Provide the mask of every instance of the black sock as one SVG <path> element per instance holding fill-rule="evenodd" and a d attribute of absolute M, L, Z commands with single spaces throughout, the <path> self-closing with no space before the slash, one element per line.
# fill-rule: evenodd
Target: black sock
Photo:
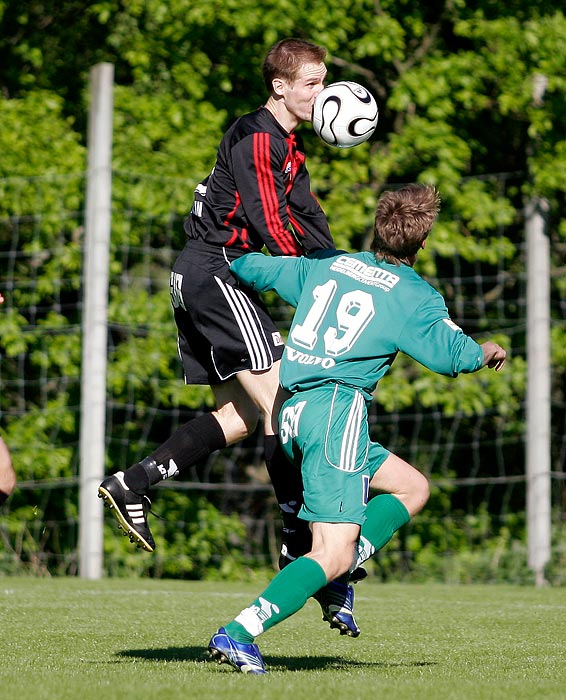
<path fill-rule="evenodd" d="M 169 439 L 143 460 L 129 468 L 125 473 L 124 480 L 127 486 L 137 493 L 145 494 L 150 486 L 164 479 L 183 474 L 189 468 L 215 451 L 221 449 L 226 446 L 226 440 L 221 426 L 212 414 L 204 414 L 181 426 Z"/>
<path fill-rule="evenodd" d="M 2 491 L 0 491 L 0 506 L 4 504 L 9 497 L 9 495 Z"/>
<path fill-rule="evenodd" d="M 298 517 L 298 513 L 303 502 L 303 484 L 300 470 L 288 461 L 282 450 L 277 436 L 266 436 L 264 446 L 266 466 L 273 486 L 283 521 L 282 536 L 282 547 L 289 558 L 294 559 L 310 551 L 312 543 L 312 536 L 308 522 Z"/>

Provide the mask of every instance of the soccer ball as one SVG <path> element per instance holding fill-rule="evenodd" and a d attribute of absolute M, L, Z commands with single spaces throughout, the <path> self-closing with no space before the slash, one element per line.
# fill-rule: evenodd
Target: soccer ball
<path fill-rule="evenodd" d="M 316 134 L 327 144 L 341 148 L 349 148 L 368 140 L 375 130 L 378 120 L 378 108 L 375 99 L 367 89 L 357 83 L 349 81 L 340 81 L 329 85 L 320 92 L 314 101 L 312 123 Z"/>

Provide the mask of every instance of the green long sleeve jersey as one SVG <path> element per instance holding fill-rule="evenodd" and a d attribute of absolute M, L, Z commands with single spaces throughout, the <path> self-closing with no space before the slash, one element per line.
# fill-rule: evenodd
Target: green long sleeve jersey
<path fill-rule="evenodd" d="M 232 263 L 231 270 L 241 282 L 261 292 L 273 290 L 296 310 L 287 341 L 280 371 L 280 385 L 292 392 L 313 388 L 329 382 L 343 383 L 361 390 L 369 401 L 378 382 L 389 369 L 398 352 L 402 351 L 435 372 L 454 377 L 461 373 L 478 371 L 483 365 L 483 350 L 451 320 L 443 297 L 409 266 L 378 262 L 370 251 L 352 254 L 339 251 L 327 251 L 312 257 L 271 257 L 258 253 L 248 254 Z"/>

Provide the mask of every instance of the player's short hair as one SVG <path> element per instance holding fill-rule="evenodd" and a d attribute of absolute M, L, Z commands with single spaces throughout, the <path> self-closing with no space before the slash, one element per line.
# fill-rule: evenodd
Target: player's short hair
<path fill-rule="evenodd" d="M 305 40 L 294 38 L 286 38 L 273 45 L 267 54 L 263 64 L 263 77 L 268 92 L 272 91 L 272 81 L 277 77 L 293 83 L 297 77 L 303 65 L 307 63 L 320 63 L 324 62 L 327 52 L 325 48 Z"/>
<path fill-rule="evenodd" d="M 384 260 L 398 265 L 403 260 L 414 258 L 428 235 L 440 210 L 440 197 L 438 192 L 432 185 L 412 184 L 396 190 L 385 191 L 379 199 L 376 210 L 374 228 L 374 236 L 371 248 L 378 260 Z"/>

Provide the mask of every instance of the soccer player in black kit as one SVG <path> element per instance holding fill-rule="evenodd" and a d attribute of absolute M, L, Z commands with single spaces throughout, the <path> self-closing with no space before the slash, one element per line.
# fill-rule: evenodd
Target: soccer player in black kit
<path fill-rule="evenodd" d="M 302 123 L 311 121 L 314 100 L 324 86 L 326 49 L 303 40 L 291 38 L 280 41 L 270 49 L 263 63 L 263 77 L 269 96 L 264 106 L 237 119 L 223 137 L 212 172 L 196 188 L 191 213 L 185 224 L 187 242 L 171 272 L 171 296 L 186 384 L 210 385 L 215 396 L 216 409 L 181 426 L 164 444 L 138 463 L 103 480 L 98 493 L 106 502 L 122 527 L 138 545 L 151 552 L 156 547 L 147 522 L 149 487 L 161 480 L 180 475 L 214 451 L 244 439 L 254 431 L 261 413 L 265 432 L 265 460 L 283 517 L 283 539 L 280 567 L 310 550 L 311 536 L 307 524 L 296 517 L 303 498 L 300 473 L 291 469 L 278 444 L 276 420 L 283 397 L 279 385 L 279 367 L 283 349 L 282 338 L 259 297 L 253 291 L 241 289 L 230 271 L 230 262 L 245 254 L 259 251 L 265 246 L 272 255 L 298 256 L 334 246 L 325 215 L 311 191 L 302 138 L 293 132 Z M 352 614 L 353 588 L 346 582 L 332 582 L 315 596 L 321 605 L 324 618 L 343 635 L 358 636 L 359 630 Z"/>

